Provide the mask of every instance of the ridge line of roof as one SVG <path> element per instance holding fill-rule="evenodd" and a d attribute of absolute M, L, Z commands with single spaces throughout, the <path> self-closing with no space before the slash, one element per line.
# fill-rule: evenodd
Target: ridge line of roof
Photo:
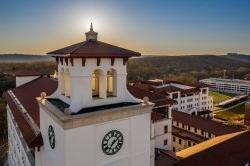
<path fill-rule="evenodd" d="M 87 42 L 85 41 L 81 42 L 76 44 L 78 44 L 80 45 L 68 54 L 72 54 L 83 45 Z"/>
<path fill-rule="evenodd" d="M 39 128 L 32 117 L 30 116 L 28 112 L 23 106 L 16 96 L 15 95 L 10 89 L 8 92 L 7 90 L 7 92 L 11 98 L 14 102 L 17 108 L 21 113 L 21 114 L 26 121 L 32 129 L 33 130 L 35 135 L 37 136 L 41 133 Z"/>

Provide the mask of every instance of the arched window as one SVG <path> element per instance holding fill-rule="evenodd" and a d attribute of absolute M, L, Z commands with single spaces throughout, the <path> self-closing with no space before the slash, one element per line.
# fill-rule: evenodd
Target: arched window
<path fill-rule="evenodd" d="M 100 87 L 99 89 L 100 85 L 100 70 L 95 70 L 92 74 L 92 97 L 100 97 Z"/>
<path fill-rule="evenodd" d="M 116 95 L 116 73 L 114 69 L 112 69 L 108 71 L 107 74 L 107 97 L 117 96 Z"/>
<path fill-rule="evenodd" d="M 65 89 L 64 87 L 65 91 L 65 95 L 66 97 L 70 97 L 71 95 L 71 88 L 70 79 L 70 75 L 68 70 L 66 70 L 66 72 L 64 74 L 64 83 Z"/>
<path fill-rule="evenodd" d="M 59 74 L 60 81 L 59 79 L 60 83 L 60 91 L 63 96 L 65 93 L 65 82 L 64 69 L 62 68 Z"/>

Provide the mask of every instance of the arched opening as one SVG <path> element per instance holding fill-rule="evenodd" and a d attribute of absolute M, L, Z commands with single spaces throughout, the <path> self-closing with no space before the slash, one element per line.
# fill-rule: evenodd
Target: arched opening
<path fill-rule="evenodd" d="M 70 97 L 71 95 L 71 90 L 70 77 L 69 72 L 67 69 L 66 72 L 64 74 L 64 83 L 65 89 L 64 87 L 65 91 L 65 95 L 66 97 Z"/>
<path fill-rule="evenodd" d="M 107 97 L 112 97 L 117 95 L 116 90 L 117 92 L 116 87 L 117 87 L 116 84 L 116 79 L 117 81 L 116 76 L 116 71 L 114 69 L 110 69 L 107 73 Z"/>
<path fill-rule="evenodd" d="M 92 97 L 96 97 L 96 98 L 100 97 L 100 87 L 101 81 L 100 82 L 101 78 L 102 73 L 101 70 L 98 69 L 96 70 L 92 73 Z"/>
<path fill-rule="evenodd" d="M 60 81 L 59 79 L 60 83 L 60 91 L 62 95 L 65 95 L 65 81 L 64 70 L 63 67 L 59 73 L 59 77 Z"/>

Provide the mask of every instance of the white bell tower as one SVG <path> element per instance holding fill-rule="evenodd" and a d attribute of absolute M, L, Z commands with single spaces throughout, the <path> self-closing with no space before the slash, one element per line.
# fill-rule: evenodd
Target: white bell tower
<path fill-rule="evenodd" d="M 127 72 L 127 62 L 129 57 L 140 55 L 138 53 L 127 50 L 104 43 L 97 40 L 97 32 L 94 32 L 92 23 L 91 22 L 90 31 L 85 33 L 86 35 L 86 41 L 78 44 L 49 53 L 56 57 L 58 64 L 58 80 L 59 86 L 57 92 L 53 95 L 59 98 L 66 103 L 70 105 L 70 109 L 72 112 L 76 112 L 83 108 L 101 105 L 118 103 L 121 102 L 139 102 L 128 91 L 126 87 L 127 81 L 126 82 Z M 127 51 L 128 55 L 124 54 Z"/>
<path fill-rule="evenodd" d="M 40 128 L 43 139 L 43 145 L 38 153 L 36 165 L 43 166 L 78 166 L 82 165 L 93 166 L 150 166 L 150 134 L 151 112 L 153 104 L 147 101 L 142 101 L 132 96 L 127 89 L 127 63 L 129 58 L 135 56 L 140 56 L 140 53 L 129 50 L 108 44 L 97 40 L 97 35 L 91 23 L 90 31 L 86 33 L 86 41 L 81 42 L 49 53 L 55 57 L 58 65 L 58 88 L 55 93 L 50 96 L 45 97 L 44 95 L 38 99 L 40 108 Z"/>

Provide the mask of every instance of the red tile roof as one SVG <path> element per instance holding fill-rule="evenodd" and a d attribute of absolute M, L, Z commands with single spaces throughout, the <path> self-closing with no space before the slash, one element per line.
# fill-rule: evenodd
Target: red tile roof
<path fill-rule="evenodd" d="M 47 95 L 51 95 L 57 88 L 57 81 L 47 77 L 40 77 L 32 81 L 22 85 L 12 90 L 12 91 L 16 97 L 27 111 L 30 116 L 39 128 L 40 124 L 40 121 L 39 106 L 35 98 L 40 96 L 41 92 L 46 92 Z M 4 92 L 3 96 L 6 100 L 19 127 L 25 140 L 30 147 L 34 146 L 38 146 L 42 145 L 42 139 L 41 135 L 36 135 L 32 128 L 27 121 L 26 121 L 21 112 L 18 105 L 16 104 L 11 96 L 8 92 Z"/>
<path fill-rule="evenodd" d="M 15 76 L 19 77 L 28 76 L 38 76 L 48 75 L 52 74 L 47 72 L 43 72 L 29 71 L 19 71 L 15 73 Z"/>
<path fill-rule="evenodd" d="M 170 85 L 168 86 L 167 86 L 159 88 L 154 88 L 155 91 L 158 91 L 171 92 L 169 93 L 173 92 L 177 92 L 183 90 L 179 88 L 171 85 Z"/>
<path fill-rule="evenodd" d="M 175 165 L 178 166 L 194 166 L 199 165 L 208 166 L 224 166 L 222 165 L 231 166 L 243 166 L 250 162 L 250 142 L 249 144 L 250 136 L 250 131 L 248 131 L 237 135 L 227 140 L 221 142 L 205 149 L 186 158 L 185 158 Z M 215 138 L 214 138 L 207 141 L 208 143 L 208 141 L 212 142 L 212 141 L 217 139 Z M 194 146 L 190 148 L 194 148 L 196 147 Z"/>
<path fill-rule="evenodd" d="M 186 130 L 179 128 L 178 128 L 174 126 L 172 128 L 172 133 L 173 135 L 183 139 L 190 140 L 195 141 L 193 142 L 199 143 L 203 141 L 205 141 L 204 137 L 198 135 L 190 132 Z"/>
<path fill-rule="evenodd" d="M 155 103 L 155 107 L 161 106 L 172 105 L 176 103 L 176 101 L 168 98 L 166 96 L 159 93 L 147 91 L 140 88 L 134 86 L 128 85 L 127 87 L 129 92 L 134 96 L 137 98 L 142 99 L 145 97 L 148 97 L 151 102 Z"/>
<path fill-rule="evenodd" d="M 158 121 L 164 119 L 166 119 L 166 116 L 165 115 L 158 112 L 152 111 L 151 114 L 151 119 L 154 123 L 154 121 Z"/>
<path fill-rule="evenodd" d="M 204 131 L 215 135 L 216 136 L 232 133 L 236 132 L 241 131 L 241 129 L 231 126 L 226 125 L 209 119 L 198 116 L 192 115 L 178 111 L 172 111 L 173 121 L 176 121 L 184 124 Z"/>
<path fill-rule="evenodd" d="M 67 55 L 70 57 L 80 58 L 82 57 L 91 58 L 95 58 L 99 57 L 104 58 L 112 58 L 110 57 L 119 58 L 126 58 L 136 56 L 140 56 L 142 55 L 138 52 L 136 52 L 126 49 L 112 45 L 99 41 L 86 41 L 79 43 L 62 48 L 48 53 L 47 54 L 63 55 Z"/>

